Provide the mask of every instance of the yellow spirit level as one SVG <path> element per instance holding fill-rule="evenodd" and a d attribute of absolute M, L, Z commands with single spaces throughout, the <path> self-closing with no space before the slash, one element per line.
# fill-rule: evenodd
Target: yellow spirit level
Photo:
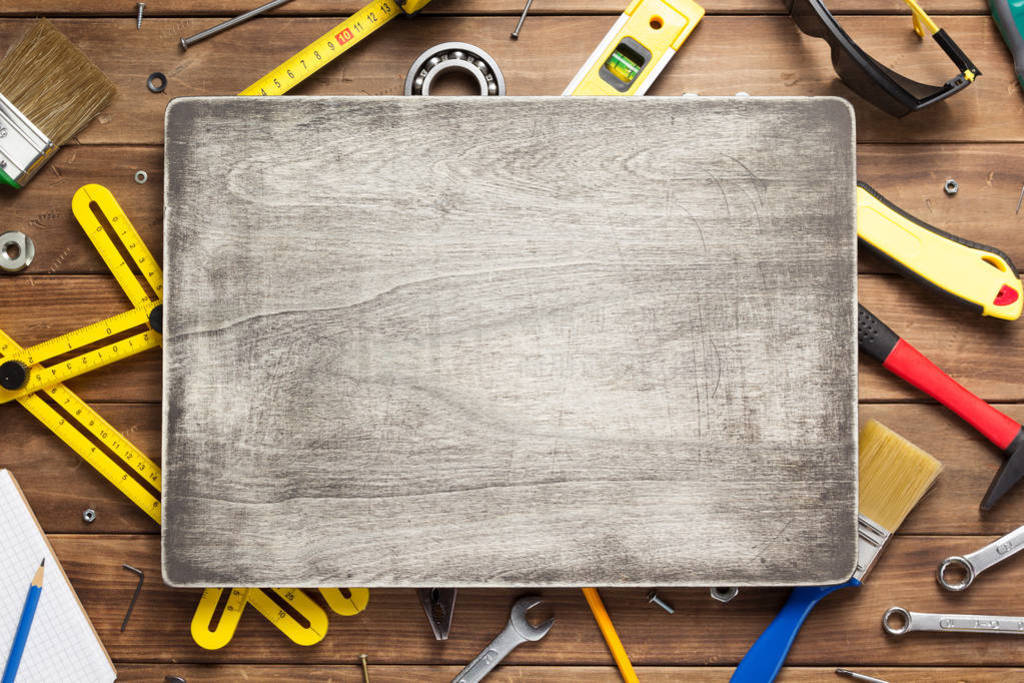
<path fill-rule="evenodd" d="M 691 0 L 634 0 L 618 19 L 564 91 L 562 95 L 643 95 L 672 58 L 705 14 L 705 9 Z"/>

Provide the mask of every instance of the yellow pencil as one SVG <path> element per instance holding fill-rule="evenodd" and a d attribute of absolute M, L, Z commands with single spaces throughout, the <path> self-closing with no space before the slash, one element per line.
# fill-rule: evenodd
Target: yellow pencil
<path fill-rule="evenodd" d="M 601 598 L 596 588 L 582 588 L 583 593 L 602 634 L 623 678 L 626 683 L 638 683 L 638 678 L 635 673 L 627 654 L 617 634 Z"/>

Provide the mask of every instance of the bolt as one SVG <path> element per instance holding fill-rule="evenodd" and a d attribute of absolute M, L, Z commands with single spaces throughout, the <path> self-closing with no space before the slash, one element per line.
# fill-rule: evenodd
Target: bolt
<path fill-rule="evenodd" d="M 145 6 L 145 2 L 137 2 L 137 30 L 141 30 L 141 26 L 143 18 L 143 14 Z"/>
<path fill-rule="evenodd" d="M 363 676 L 364 683 L 369 683 L 369 679 L 367 665 L 367 654 L 360 654 L 361 664 L 362 664 Z"/>
<path fill-rule="evenodd" d="M 670 605 L 665 602 L 657 595 L 656 591 L 652 591 L 648 595 L 648 602 L 659 606 L 671 615 L 676 611 Z"/>
<path fill-rule="evenodd" d="M 957 181 L 951 178 L 947 179 L 944 185 L 944 190 L 947 195 L 952 196 L 957 194 L 959 187 Z"/>
<path fill-rule="evenodd" d="M 723 603 L 728 603 L 739 594 L 739 589 L 735 587 L 714 587 L 710 589 L 710 596 L 714 599 Z"/>
<path fill-rule="evenodd" d="M 88 508 L 83 511 L 82 515 L 83 521 L 87 523 L 91 523 L 95 520 L 96 516 L 95 510 Z"/>
<path fill-rule="evenodd" d="M 513 40 L 518 40 L 520 32 L 524 23 L 533 1 L 534 0 L 527 0 L 523 10 L 514 30 L 509 37 Z"/>

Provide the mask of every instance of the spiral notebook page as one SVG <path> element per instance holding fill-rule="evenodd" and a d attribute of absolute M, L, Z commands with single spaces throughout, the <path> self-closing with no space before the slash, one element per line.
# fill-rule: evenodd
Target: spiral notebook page
<path fill-rule="evenodd" d="M 7 659 L 31 580 L 41 560 L 45 558 L 43 589 L 16 679 L 20 683 L 52 681 L 67 681 L 98 682 L 115 680 L 116 672 L 83 609 L 11 473 L 7 470 L 0 470 L 0 670 Z"/>

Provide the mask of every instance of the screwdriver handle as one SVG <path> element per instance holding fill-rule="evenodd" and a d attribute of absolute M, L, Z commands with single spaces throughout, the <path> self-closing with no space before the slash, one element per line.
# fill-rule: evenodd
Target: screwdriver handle
<path fill-rule="evenodd" d="M 990 11 L 1005 43 L 1011 52 L 1018 81 L 1024 88 L 1024 37 L 1021 32 L 1024 28 L 1024 9 L 1018 5 L 1012 7 L 1008 0 L 989 0 Z"/>

